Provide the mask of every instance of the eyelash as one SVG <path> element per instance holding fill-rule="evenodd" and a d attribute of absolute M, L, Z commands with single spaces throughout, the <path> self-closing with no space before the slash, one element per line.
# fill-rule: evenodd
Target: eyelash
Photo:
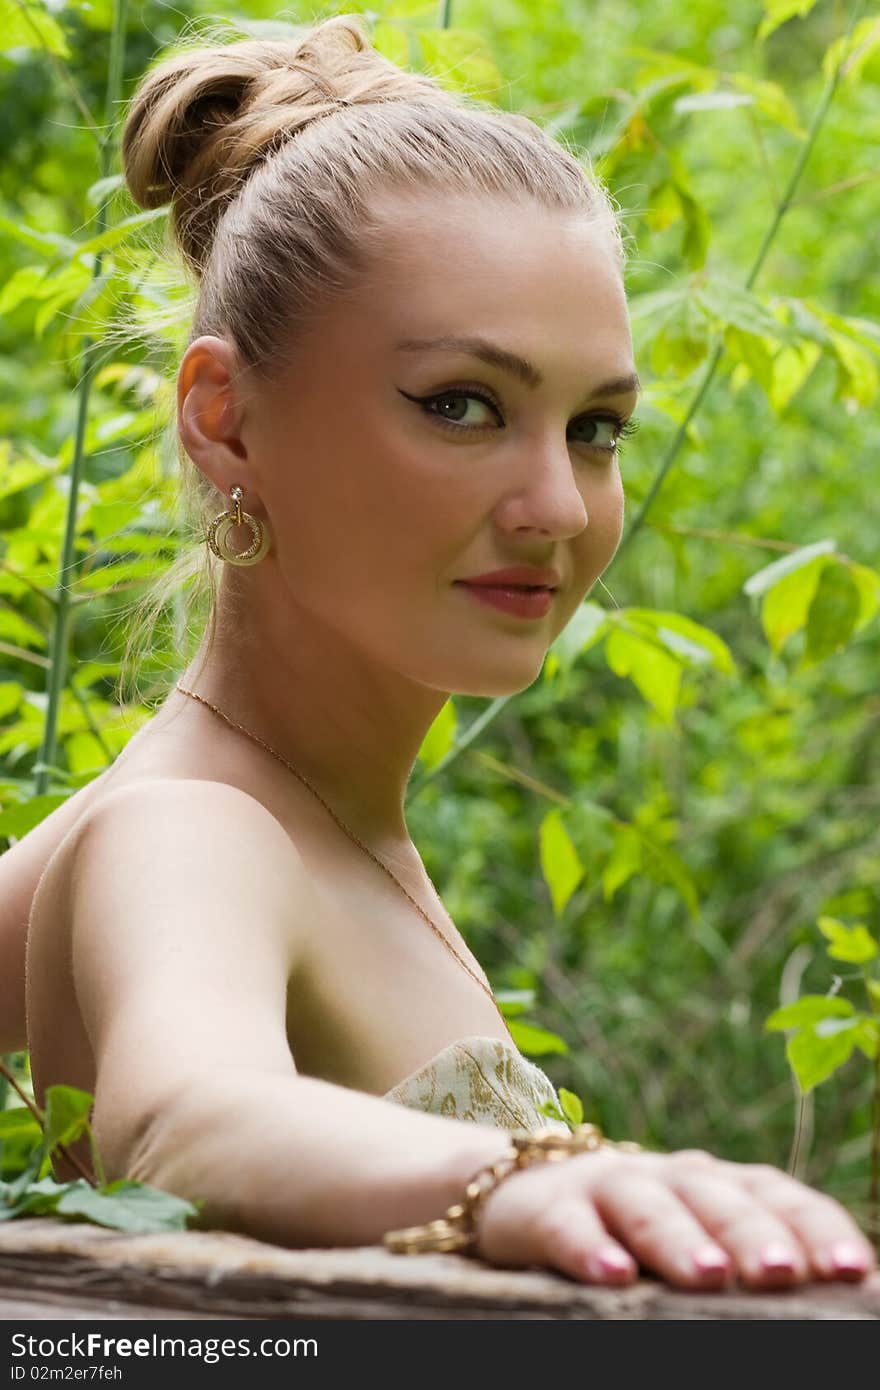
<path fill-rule="evenodd" d="M 443 427 L 460 432 L 471 432 L 489 427 L 470 426 L 446 419 L 428 407 L 439 401 L 457 397 L 477 399 L 492 409 L 501 420 L 500 409 L 494 398 L 475 388 L 468 385 L 460 385 L 436 394 L 420 397 L 401 392 L 406 398 L 420 405 L 424 412 L 429 415 Z M 593 449 L 605 455 L 620 455 L 623 451 L 619 442 L 622 438 L 634 435 L 639 428 L 639 421 L 635 419 L 625 421 L 615 413 L 589 416 L 584 415 L 575 418 L 611 421 L 618 426 L 614 447 L 610 448 L 600 445 L 592 445 L 585 442 L 584 447 Z"/>

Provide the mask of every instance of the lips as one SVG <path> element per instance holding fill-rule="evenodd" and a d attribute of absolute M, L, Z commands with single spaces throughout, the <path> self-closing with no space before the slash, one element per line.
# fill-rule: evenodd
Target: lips
<path fill-rule="evenodd" d="M 509 590 L 520 592 L 554 592 L 554 586 L 544 585 L 527 585 L 496 582 L 490 583 L 486 581 L 462 581 L 456 581 L 469 587 Z"/>
<path fill-rule="evenodd" d="M 517 565 L 504 568 L 455 581 L 473 586 L 514 589 L 519 590 L 546 589 L 553 590 L 560 585 L 560 577 L 555 569 L 528 565 Z"/>

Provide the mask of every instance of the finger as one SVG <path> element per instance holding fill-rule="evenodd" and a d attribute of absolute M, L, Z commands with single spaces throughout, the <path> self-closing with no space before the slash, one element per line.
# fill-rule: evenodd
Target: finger
<path fill-rule="evenodd" d="M 835 1199 L 808 1186 L 770 1165 L 742 1165 L 742 1183 L 748 1192 L 770 1210 L 798 1239 L 804 1248 L 814 1274 L 821 1278 L 859 1280 L 878 1267 L 875 1252 L 850 1214 Z"/>
<path fill-rule="evenodd" d="M 478 1250 L 491 1263 L 526 1265 L 530 1263 L 553 1267 L 583 1282 L 620 1285 L 632 1282 L 638 1273 L 636 1261 L 607 1231 L 591 1202 L 581 1195 L 552 1200 L 528 1219 L 508 1219 L 514 1213 L 487 1207 L 479 1224 Z"/>
<path fill-rule="evenodd" d="M 718 1286 L 726 1281 L 732 1269 L 732 1261 L 726 1251 L 711 1240 L 707 1231 L 677 1195 L 666 1185 L 652 1178 L 619 1170 L 597 1178 L 591 1186 L 591 1194 L 600 1217 L 613 1235 L 635 1254 L 640 1263 L 675 1284 L 687 1287 Z"/>
<path fill-rule="evenodd" d="M 554 1204 L 536 1223 L 535 1232 L 540 1245 L 541 1263 L 551 1263 L 561 1271 L 585 1282 L 616 1285 L 630 1283 L 638 1273 L 636 1261 L 608 1232 L 591 1202 L 584 1198 Z"/>
<path fill-rule="evenodd" d="M 808 1254 L 795 1232 L 767 1203 L 726 1177 L 694 1167 L 678 1170 L 671 1166 L 669 1180 L 671 1187 L 718 1243 L 732 1255 L 737 1271 L 745 1283 L 759 1287 L 783 1285 L 801 1282 L 810 1277 L 812 1270 Z"/>

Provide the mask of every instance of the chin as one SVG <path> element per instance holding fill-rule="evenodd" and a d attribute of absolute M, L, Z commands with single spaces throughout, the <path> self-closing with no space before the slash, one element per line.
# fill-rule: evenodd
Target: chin
<path fill-rule="evenodd" d="M 471 682 L 456 684 L 452 689 L 452 693 L 477 697 L 494 698 L 516 695 L 529 688 L 539 678 L 543 659 L 541 665 L 529 674 L 517 680 L 511 675 L 485 676 L 476 678 Z"/>

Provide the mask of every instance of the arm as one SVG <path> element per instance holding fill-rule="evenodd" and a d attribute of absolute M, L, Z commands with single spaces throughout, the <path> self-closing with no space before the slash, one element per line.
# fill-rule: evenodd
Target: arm
<path fill-rule="evenodd" d="M 405 1109 L 392 1102 L 298 1074 L 286 1040 L 287 983 L 294 999 L 307 953 L 303 923 L 318 911 L 305 867 L 283 828 L 254 798 L 223 784 L 191 781 L 137 784 L 105 798 L 89 817 L 76 846 L 71 873 L 72 959 L 77 997 L 97 1063 L 93 1125 L 108 1177 L 129 1176 L 204 1203 L 199 1224 L 219 1226 L 289 1246 L 374 1243 L 390 1228 L 431 1219 L 460 1197 L 471 1173 L 508 1147 L 504 1133 Z"/>
<path fill-rule="evenodd" d="M 468 1177 L 507 1150 L 506 1133 L 423 1113 L 296 1073 L 285 1030 L 288 982 L 294 1001 L 306 958 L 304 923 L 317 909 L 306 870 L 285 832 L 259 802 L 234 788 L 207 781 L 133 784 L 102 800 L 73 848 L 70 897 L 73 911 L 72 960 L 77 995 L 98 1065 L 93 1124 L 109 1177 L 128 1175 L 204 1203 L 199 1221 L 291 1246 L 374 1243 L 389 1229 L 432 1220 L 461 1198 Z M 790 1285 L 811 1277 L 861 1278 L 877 1261 L 856 1223 L 838 1203 L 768 1166 L 731 1163 L 698 1151 L 663 1154 L 603 1150 L 514 1173 L 490 1194 L 480 1217 L 477 1250 L 494 1265 L 550 1265 L 581 1281 L 629 1283 L 640 1264 L 685 1287 L 718 1286 L 734 1268 L 749 1286 Z"/>
<path fill-rule="evenodd" d="M 71 796 L 0 855 L 0 1054 L 25 1050 L 27 1043 L 25 996 L 25 963 L 27 934 L 30 911 L 39 880 L 48 862 L 64 837 L 75 825 L 84 812 L 83 791 Z"/>

